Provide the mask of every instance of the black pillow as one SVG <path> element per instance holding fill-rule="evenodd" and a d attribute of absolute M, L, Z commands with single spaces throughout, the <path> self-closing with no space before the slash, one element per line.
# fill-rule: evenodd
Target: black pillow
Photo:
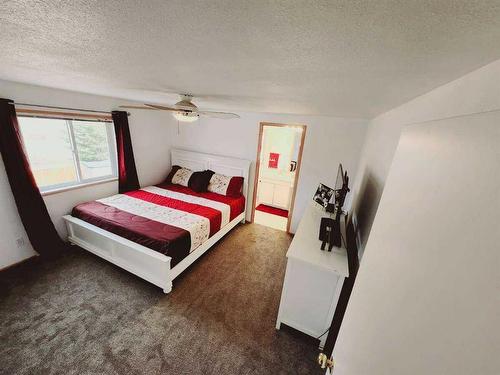
<path fill-rule="evenodd" d="M 172 179 L 177 171 L 181 168 L 181 167 L 177 165 L 173 165 L 171 170 L 164 182 L 165 183 L 170 184 L 172 183 Z"/>
<path fill-rule="evenodd" d="M 214 173 L 215 172 L 208 170 L 204 170 L 206 171 L 193 172 L 189 180 L 188 185 L 191 189 L 199 193 L 208 191 L 207 190 L 207 188 L 211 178 Z"/>

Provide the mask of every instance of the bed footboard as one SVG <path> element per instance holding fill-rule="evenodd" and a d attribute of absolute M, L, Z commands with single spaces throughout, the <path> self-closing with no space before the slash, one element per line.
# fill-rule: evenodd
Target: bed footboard
<path fill-rule="evenodd" d="M 164 293 L 168 293 L 172 290 L 171 264 L 171 257 L 162 254 L 131 241 L 97 227 L 84 221 L 69 215 L 63 217 L 66 224 L 68 232 L 68 240 L 72 243 L 79 246 L 112 263 L 138 276 L 163 289 Z"/>

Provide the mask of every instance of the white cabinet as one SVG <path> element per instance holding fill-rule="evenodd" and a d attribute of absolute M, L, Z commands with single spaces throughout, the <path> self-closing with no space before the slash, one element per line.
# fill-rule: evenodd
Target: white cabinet
<path fill-rule="evenodd" d="M 258 186 L 258 203 L 265 204 L 271 206 L 288 210 L 290 205 L 291 191 L 291 187 L 289 182 L 267 179 L 260 179 Z"/>
<path fill-rule="evenodd" d="M 285 209 L 289 209 L 290 196 L 291 188 L 289 184 L 285 185 L 280 184 L 276 184 L 274 188 L 273 204 L 278 207 Z"/>
<path fill-rule="evenodd" d="M 276 326 L 279 330 L 282 323 L 314 337 L 320 337 L 330 326 L 340 294 L 344 280 L 348 275 L 348 261 L 345 249 L 334 248 L 331 252 L 320 250 L 321 242 L 318 238 L 321 218 L 326 217 L 326 213 L 319 208 L 315 204 L 311 204 L 304 214 L 287 254 L 287 265 L 282 293 Z M 320 340 L 320 348 L 324 345 L 327 336 L 325 333 Z"/>
<path fill-rule="evenodd" d="M 273 203 L 274 191 L 274 185 L 275 184 L 261 180 L 260 179 L 258 189 L 259 187 L 258 195 L 259 203 L 262 203 L 268 205 L 272 205 Z"/>

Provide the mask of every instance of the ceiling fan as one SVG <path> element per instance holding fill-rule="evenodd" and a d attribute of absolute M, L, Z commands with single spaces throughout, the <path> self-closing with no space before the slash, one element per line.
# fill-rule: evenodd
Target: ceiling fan
<path fill-rule="evenodd" d="M 213 111 L 201 111 L 192 101 L 194 96 L 187 94 L 181 94 L 180 96 L 181 100 L 172 106 L 168 106 L 153 104 L 149 104 L 145 103 L 144 106 L 125 105 L 119 107 L 124 108 L 136 109 L 157 110 L 170 111 L 177 120 L 181 122 L 194 122 L 201 116 L 222 119 L 229 119 L 240 118 L 240 116 L 234 113 Z"/>

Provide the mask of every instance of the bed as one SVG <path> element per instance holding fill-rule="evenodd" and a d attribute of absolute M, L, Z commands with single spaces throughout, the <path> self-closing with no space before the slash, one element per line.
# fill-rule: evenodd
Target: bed
<path fill-rule="evenodd" d="M 209 192 L 197 193 L 187 187 L 164 183 L 78 205 L 73 210 L 71 215 L 64 216 L 68 232 L 68 239 L 70 243 L 77 245 L 162 288 L 166 294 L 172 290 L 172 281 L 199 257 L 239 223 L 245 221 L 250 161 L 234 158 L 175 149 L 171 151 L 171 165 L 177 165 L 196 171 L 210 170 L 229 176 L 243 176 L 242 196 L 231 197 Z"/>

